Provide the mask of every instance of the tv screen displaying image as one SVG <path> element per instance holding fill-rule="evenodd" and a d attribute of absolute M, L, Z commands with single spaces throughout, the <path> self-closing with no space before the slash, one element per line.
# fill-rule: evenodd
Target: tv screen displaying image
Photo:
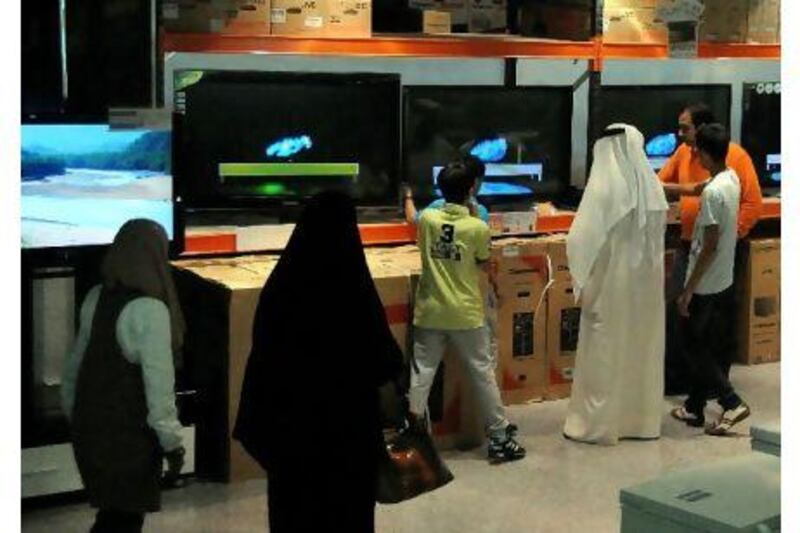
<path fill-rule="evenodd" d="M 702 102 L 708 105 L 719 122 L 730 128 L 731 90 L 730 85 L 665 85 L 663 86 L 603 86 L 597 104 L 597 117 L 593 130 L 593 140 L 598 138 L 601 132 L 608 126 L 615 123 L 624 123 L 634 126 L 641 131 L 645 139 L 645 150 L 649 161 L 654 170 L 658 171 L 664 166 L 681 142 L 678 136 L 678 116 L 689 105 Z"/>
<path fill-rule="evenodd" d="M 742 130 L 742 145 L 751 157 L 758 173 L 762 187 L 769 188 L 779 188 L 781 181 L 781 86 L 780 82 L 762 82 L 760 83 L 745 83 L 743 89 Z"/>
<path fill-rule="evenodd" d="M 57 248 L 109 244 L 125 221 L 136 218 L 152 219 L 162 225 L 172 240 L 174 231 L 172 188 L 172 178 L 170 173 L 171 133 L 167 130 L 113 130 L 106 124 L 22 124 L 21 129 L 21 224 L 22 249 Z"/>
<path fill-rule="evenodd" d="M 296 201 L 324 190 L 335 189 L 349 191 L 360 205 L 388 205 L 396 203 L 400 157 L 400 81 L 397 75 L 369 74 L 325 74 L 212 71 L 176 71 L 175 79 L 175 172 L 181 187 L 179 193 L 188 207 L 205 208 L 246 206 L 272 200 L 276 202 Z"/>
<path fill-rule="evenodd" d="M 481 180 L 477 194 L 478 198 L 491 197 L 526 197 L 535 194 L 537 185 L 541 184 L 544 176 L 543 163 L 518 164 L 488 163 L 485 167 L 485 173 Z M 439 173 L 444 167 L 436 166 L 433 170 L 434 191 L 437 196 L 441 196 L 437 181 Z"/>
<path fill-rule="evenodd" d="M 570 179 L 572 105 L 572 88 L 558 87 L 515 88 L 495 87 L 446 87 L 417 86 L 404 88 L 404 177 L 420 198 L 435 198 L 439 195 L 435 180 L 439 169 L 452 161 L 471 155 L 481 160 L 487 167 L 478 195 L 488 202 L 554 196 L 567 187 Z"/>

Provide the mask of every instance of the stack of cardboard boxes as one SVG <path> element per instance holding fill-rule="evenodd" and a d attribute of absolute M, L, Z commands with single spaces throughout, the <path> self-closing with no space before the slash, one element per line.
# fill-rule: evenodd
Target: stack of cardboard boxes
<path fill-rule="evenodd" d="M 359 38 L 371 36 L 372 5 L 371 0 L 173 0 L 162 3 L 162 18 L 164 30 L 171 32 L 229 33 L 241 34 L 336 38 L 336 37 Z"/>
<path fill-rule="evenodd" d="M 466 31 L 473 33 L 493 33 L 504 32 L 507 26 L 507 0 L 409 0 L 408 4 L 410 8 L 421 10 L 423 14 L 428 11 L 443 13 L 449 13 L 449 22 L 454 30 Z"/>
<path fill-rule="evenodd" d="M 699 22 L 699 40 L 708 42 L 757 43 L 775 43 L 780 41 L 780 0 L 703 0 L 704 12 Z M 657 11 L 659 7 L 669 4 L 675 0 L 605 0 L 603 16 L 603 38 L 605 42 L 633 42 L 663 44 L 669 39 L 667 25 L 658 18 Z"/>
<path fill-rule="evenodd" d="M 749 241 L 743 278 L 739 280 L 739 324 L 738 331 L 739 361 L 746 364 L 780 361 L 780 239 L 760 239 Z"/>

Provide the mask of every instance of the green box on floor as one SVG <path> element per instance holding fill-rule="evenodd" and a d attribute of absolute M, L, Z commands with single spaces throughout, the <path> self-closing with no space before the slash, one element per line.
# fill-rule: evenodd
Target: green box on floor
<path fill-rule="evenodd" d="M 752 425 L 750 432 L 752 439 L 751 444 L 754 451 L 770 454 L 780 457 L 781 453 L 781 445 L 780 422 L 772 422 L 770 423 Z"/>
<path fill-rule="evenodd" d="M 716 461 L 704 466 L 669 473 L 656 480 L 621 490 L 620 497 L 622 512 L 621 533 L 730 533 L 737 532 L 768 533 L 780 531 L 780 457 L 756 452 L 752 452 L 742 456 Z"/>

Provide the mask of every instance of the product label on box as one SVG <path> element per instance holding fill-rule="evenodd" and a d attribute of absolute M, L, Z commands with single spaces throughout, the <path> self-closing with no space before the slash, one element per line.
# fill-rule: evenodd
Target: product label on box
<path fill-rule="evenodd" d="M 502 257 L 516 257 L 520 256 L 520 247 L 516 246 L 509 245 L 502 248 Z"/>
<path fill-rule="evenodd" d="M 282 8 L 272 8 L 271 11 L 271 16 L 270 18 L 272 23 L 277 24 L 283 24 L 287 22 L 287 13 L 286 9 Z"/>
<path fill-rule="evenodd" d="M 323 17 L 315 16 L 313 17 L 307 17 L 304 23 L 306 27 L 313 28 L 323 28 Z"/>
<path fill-rule="evenodd" d="M 573 307 L 561 310 L 560 345 L 561 353 L 565 355 L 564 352 L 573 352 L 577 351 L 580 323 L 581 309 Z"/>

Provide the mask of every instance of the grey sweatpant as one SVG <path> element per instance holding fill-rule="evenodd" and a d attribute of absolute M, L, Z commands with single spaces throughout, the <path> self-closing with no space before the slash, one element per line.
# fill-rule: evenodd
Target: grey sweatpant
<path fill-rule="evenodd" d="M 508 423 L 495 376 L 496 360 L 491 350 L 488 326 L 467 330 L 439 330 L 414 327 L 414 356 L 419 372 L 412 369 L 409 396 L 409 404 L 411 412 L 420 417 L 426 416 L 429 393 L 448 341 L 454 346 L 458 355 L 462 360 L 472 382 L 484 419 L 486 434 L 491 437 L 503 437 Z"/>

